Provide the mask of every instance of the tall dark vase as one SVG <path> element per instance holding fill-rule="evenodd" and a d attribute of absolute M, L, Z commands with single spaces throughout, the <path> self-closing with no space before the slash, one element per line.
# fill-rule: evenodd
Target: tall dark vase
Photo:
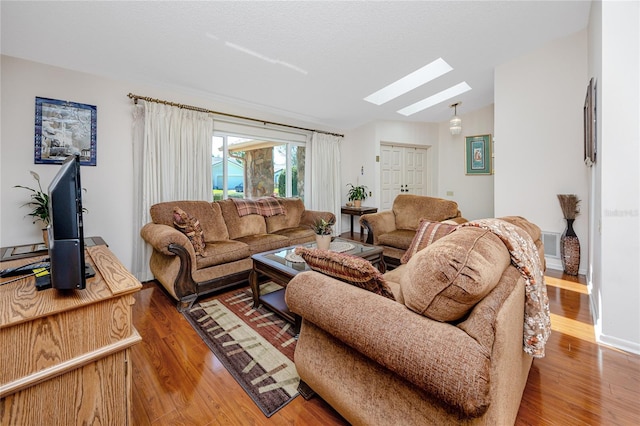
<path fill-rule="evenodd" d="M 573 228 L 573 223 L 575 219 L 566 219 L 567 223 L 567 227 L 561 237 L 560 245 L 561 257 L 564 272 L 569 275 L 578 275 L 578 271 L 580 262 L 580 245 L 579 240 Z"/>

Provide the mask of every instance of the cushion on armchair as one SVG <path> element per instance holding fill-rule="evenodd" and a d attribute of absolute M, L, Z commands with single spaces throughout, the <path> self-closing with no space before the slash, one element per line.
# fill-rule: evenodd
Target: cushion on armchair
<path fill-rule="evenodd" d="M 338 253 L 327 250 L 311 249 L 300 246 L 296 248 L 295 253 L 301 256 L 311 269 L 321 273 L 372 292 L 390 299 L 395 300 L 392 292 L 381 273 L 368 261 L 360 257 L 342 253 Z"/>
<path fill-rule="evenodd" d="M 438 321 L 456 321 L 462 318 L 497 285 L 503 272 L 510 263 L 510 255 L 504 243 L 490 231 L 478 228 L 464 227 L 458 229 L 435 242 L 413 256 L 406 265 L 405 273 L 400 282 L 405 304 L 409 309 Z"/>
<path fill-rule="evenodd" d="M 442 221 L 459 216 L 458 204 L 454 201 L 432 197 L 409 194 L 400 194 L 394 200 L 392 210 L 395 216 L 396 229 L 405 229 L 416 230 L 421 219 L 424 218 L 436 222 Z"/>

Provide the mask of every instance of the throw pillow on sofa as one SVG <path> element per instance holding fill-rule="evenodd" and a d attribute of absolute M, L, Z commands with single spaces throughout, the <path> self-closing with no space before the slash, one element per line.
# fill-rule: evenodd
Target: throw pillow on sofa
<path fill-rule="evenodd" d="M 491 231 L 470 227 L 462 227 L 435 242 L 413 256 L 408 263 L 400 283 L 405 304 L 409 309 L 435 320 L 445 322 L 460 320 L 497 285 L 503 272 L 510 263 L 510 254 L 503 242 Z"/>
<path fill-rule="evenodd" d="M 409 247 L 402 257 L 400 262 L 403 264 L 407 263 L 414 254 L 423 249 L 432 243 L 450 233 L 456 228 L 457 224 L 449 224 L 441 222 L 433 222 L 426 219 L 421 219 L 420 221 L 414 237 Z"/>
<path fill-rule="evenodd" d="M 393 300 L 396 300 L 382 275 L 370 262 L 362 258 L 352 255 L 325 250 L 313 249 L 300 246 L 296 248 L 295 253 L 301 256 L 311 269 L 342 281 L 348 283 Z"/>
<path fill-rule="evenodd" d="M 173 213 L 174 221 L 173 221 L 175 228 L 184 233 L 190 241 L 197 255 L 206 256 L 205 249 L 205 244 L 204 233 L 198 219 L 187 213 L 179 207 L 175 207 Z"/>

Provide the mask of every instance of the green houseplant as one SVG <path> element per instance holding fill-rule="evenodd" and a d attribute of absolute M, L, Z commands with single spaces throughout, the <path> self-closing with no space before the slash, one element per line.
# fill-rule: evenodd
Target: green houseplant
<path fill-rule="evenodd" d="M 49 194 L 43 191 L 40 181 L 39 175 L 33 171 L 29 172 L 36 181 L 38 185 L 37 189 L 32 188 L 20 185 L 16 185 L 13 187 L 26 189 L 31 192 L 29 201 L 25 203 L 20 207 L 28 206 L 32 208 L 32 210 L 28 215 L 32 217 L 34 224 L 40 220 L 43 224 L 43 241 L 48 247 L 48 233 L 46 229 L 50 222 L 50 218 L 48 206 L 49 202 Z"/>
<path fill-rule="evenodd" d="M 335 223 L 333 219 L 328 221 L 323 218 L 317 218 L 312 225 L 312 228 L 316 236 L 317 249 L 329 250 L 332 237 L 332 227 Z"/>
<path fill-rule="evenodd" d="M 50 219 L 48 207 L 49 199 L 48 193 L 44 192 L 41 186 L 39 175 L 36 172 L 30 171 L 30 173 L 36 181 L 38 185 L 38 189 L 34 189 L 26 186 L 16 185 L 13 187 L 26 189 L 31 192 L 30 197 L 30 201 L 23 204 L 21 207 L 28 206 L 34 209 L 27 215 L 34 217 L 33 218 L 34 225 L 38 220 L 43 222 L 45 228 L 49 225 Z"/>
<path fill-rule="evenodd" d="M 358 185 L 354 186 L 354 185 L 350 183 L 346 185 L 350 187 L 347 193 L 348 200 L 354 202 L 354 207 L 360 207 L 361 201 L 367 199 L 367 187 L 363 185 Z"/>
<path fill-rule="evenodd" d="M 27 206 L 32 208 L 32 211 L 28 215 L 32 217 L 34 224 L 40 220 L 43 224 L 43 240 L 48 247 L 48 235 L 47 228 L 50 223 L 49 206 L 48 208 L 49 200 L 49 194 L 42 189 L 39 175 L 33 171 L 29 172 L 37 183 L 37 189 L 20 185 L 16 185 L 13 187 L 25 189 L 31 192 L 29 201 L 21 205 L 21 207 Z M 85 207 L 82 210 L 83 214 L 88 211 Z"/>
<path fill-rule="evenodd" d="M 313 230 L 316 235 L 331 235 L 332 231 L 332 227 L 334 224 L 334 220 L 327 221 L 322 218 L 317 218 L 312 225 Z"/>

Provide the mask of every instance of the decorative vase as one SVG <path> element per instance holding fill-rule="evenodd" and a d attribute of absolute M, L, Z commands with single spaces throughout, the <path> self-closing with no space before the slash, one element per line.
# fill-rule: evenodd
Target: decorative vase
<path fill-rule="evenodd" d="M 567 227 L 561 237 L 560 246 L 561 258 L 564 272 L 569 275 L 578 275 L 578 271 L 580 262 L 580 245 L 579 240 L 573 228 L 573 223 L 575 219 L 566 219 L 567 223 Z"/>
<path fill-rule="evenodd" d="M 331 239 L 331 235 L 316 235 L 316 239 L 317 247 L 318 249 L 327 250 L 330 248 Z"/>
<path fill-rule="evenodd" d="M 48 249 L 49 245 L 48 230 L 47 228 L 43 228 L 42 230 L 43 236 L 43 240 L 44 244 Z"/>
<path fill-rule="evenodd" d="M 356 208 L 360 208 L 361 206 L 361 204 L 362 200 L 358 199 L 353 201 L 355 209 Z"/>

